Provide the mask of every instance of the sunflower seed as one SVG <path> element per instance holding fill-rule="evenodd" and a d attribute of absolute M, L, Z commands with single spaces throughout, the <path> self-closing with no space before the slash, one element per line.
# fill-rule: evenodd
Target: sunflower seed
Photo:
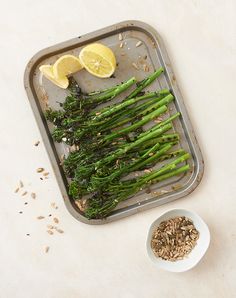
<path fill-rule="evenodd" d="M 20 180 L 19 182 L 20 188 L 23 188 L 24 186 L 23 182 Z"/>
<path fill-rule="evenodd" d="M 46 218 L 43 216 L 38 216 L 37 219 L 40 220 Z"/>
<path fill-rule="evenodd" d="M 49 174 L 49 172 L 45 172 L 44 174 L 43 172 L 43 176 L 48 176 Z"/>
<path fill-rule="evenodd" d="M 122 41 L 119 46 L 121 48 L 123 48 L 124 44 Z"/>
<path fill-rule="evenodd" d="M 136 44 L 136 47 L 138 47 L 142 45 L 142 41 L 138 41 Z"/>
<path fill-rule="evenodd" d="M 38 146 L 40 143 L 40 141 L 36 141 L 34 144 L 34 146 Z"/>
<path fill-rule="evenodd" d="M 65 232 L 61 229 L 57 228 L 55 228 L 58 233 L 63 233 Z"/>
<path fill-rule="evenodd" d="M 145 72 L 149 72 L 149 68 L 145 63 L 143 66 L 143 69 Z"/>
<path fill-rule="evenodd" d="M 50 249 L 49 246 L 46 246 L 44 250 L 45 250 L 45 253 L 48 253 L 49 249 Z"/>
<path fill-rule="evenodd" d="M 119 33 L 118 37 L 120 42 L 121 41 L 123 40 L 123 37 L 121 33 Z"/>
<path fill-rule="evenodd" d="M 54 217 L 53 220 L 57 225 L 59 222 L 58 218 Z"/>
<path fill-rule="evenodd" d="M 22 192 L 22 196 L 28 195 L 27 194 L 28 192 L 26 190 L 23 194 Z"/>
<path fill-rule="evenodd" d="M 21 188 L 17 187 L 14 192 L 17 193 L 18 193 L 20 189 Z"/>
<path fill-rule="evenodd" d="M 139 68 L 136 63 L 133 62 L 132 65 L 134 68 L 138 70 Z"/>
<path fill-rule="evenodd" d="M 31 198 L 35 199 L 36 197 L 36 193 L 32 192 L 31 194 Z"/>
<path fill-rule="evenodd" d="M 53 235 L 53 231 L 49 230 L 47 230 L 47 233 L 51 235 Z"/>
<path fill-rule="evenodd" d="M 44 168 L 38 168 L 37 171 L 37 173 L 40 173 L 44 171 Z"/>

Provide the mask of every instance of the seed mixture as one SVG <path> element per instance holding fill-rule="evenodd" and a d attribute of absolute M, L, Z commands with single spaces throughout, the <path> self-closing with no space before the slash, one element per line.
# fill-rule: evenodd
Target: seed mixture
<path fill-rule="evenodd" d="M 169 261 L 174 261 L 181 260 L 189 254 L 195 246 L 199 237 L 199 233 L 190 219 L 183 216 L 184 217 L 178 217 L 174 218 L 161 222 L 157 229 L 153 233 L 151 243 L 151 247 L 153 251 L 156 256 Z"/>

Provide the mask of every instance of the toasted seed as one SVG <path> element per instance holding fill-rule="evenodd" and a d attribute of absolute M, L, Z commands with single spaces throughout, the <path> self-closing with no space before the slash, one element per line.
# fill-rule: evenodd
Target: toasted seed
<path fill-rule="evenodd" d="M 49 230 L 47 230 L 47 233 L 51 235 L 53 235 L 53 231 Z"/>
<path fill-rule="evenodd" d="M 37 171 L 37 173 L 40 173 L 44 171 L 44 168 L 38 168 Z"/>
<path fill-rule="evenodd" d="M 47 228 L 50 229 L 54 229 L 54 226 L 52 225 L 47 225 Z"/>
<path fill-rule="evenodd" d="M 38 146 L 40 143 L 40 141 L 36 141 L 34 144 L 34 146 Z"/>
<path fill-rule="evenodd" d="M 20 188 L 23 188 L 24 186 L 23 182 L 20 180 L 19 182 Z"/>
<path fill-rule="evenodd" d="M 54 222 L 58 224 L 59 222 L 58 218 L 54 217 L 53 220 Z"/>
<path fill-rule="evenodd" d="M 138 41 L 136 44 L 136 47 L 138 47 L 142 45 L 142 41 Z"/>
<path fill-rule="evenodd" d="M 46 246 L 44 250 L 45 250 L 45 253 L 48 253 L 49 249 L 50 249 L 49 246 Z"/>
<path fill-rule="evenodd" d="M 36 197 L 36 193 L 32 192 L 31 194 L 31 198 L 35 199 Z"/>
<path fill-rule="evenodd" d="M 43 216 L 38 216 L 37 219 L 40 220 L 46 218 Z"/>
<path fill-rule="evenodd" d="M 133 62 L 132 65 L 134 68 L 138 70 L 139 68 L 136 63 Z"/>
<path fill-rule="evenodd" d="M 121 48 L 123 48 L 124 44 L 122 41 L 119 46 Z"/>
<path fill-rule="evenodd" d="M 17 187 L 14 192 L 17 193 L 18 193 L 20 188 L 18 187 Z"/>
<path fill-rule="evenodd" d="M 149 71 L 149 67 L 145 64 L 143 64 L 143 69 L 146 73 L 147 72 Z"/>
<path fill-rule="evenodd" d="M 23 194 L 22 192 L 22 196 L 28 195 L 27 194 L 28 192 L 26 190 Z"/>
<path fill-rule="evenodd" d="M 119 33 L 118 37 L 120 42 L 121 41 L 123 40 L 123 37 L 121 33 Z"/>
<path fill-rule="evenodd" d="M 43 176 L 48 176 L 49 174 L 49 172 L 45 172 L 44 174 L 43 172 Z"/>
<path fill-rule="evenodd" d="M 61 229 L 57 228 L 55 228 L 58 233 L 63 233 L 65 232 Z"/>

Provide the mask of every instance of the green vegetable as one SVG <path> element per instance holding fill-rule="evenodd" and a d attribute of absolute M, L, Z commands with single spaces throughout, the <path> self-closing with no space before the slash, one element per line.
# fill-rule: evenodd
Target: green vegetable
<path fill-rule="evenodd" d="M 127 199 L 151 184 L 159 182 L 188 171 L 189 166 L 186 162 L 190 155 L 181 148 L 174 148 L 179 141 L 179 135 L 172 132 L 173 122 L 181 114 L 167 115 L 168 105 L 174 100 L 174 96 L 166 89 L 142 94 L 144 89 L 148 86 L 163 72 L 162 67 L 141 82 L 137 83 L 135 77 L 115 86 L 85 94 L 74 79 L 70 78 L 69 94 L 61 105 L 59 110 L 48 109 L 45 114 L 46 119 L 55 125 L 51 135 L 56 142 L 63 142 L 73 147 L 73 152 L 69 153 L 63 164 L 66 175 L 71 181 L 69 185 L 69 195 L 76 200 L 86 197 L 87 201 L 84 213 L 87 218 L 103 218 L 109 215 L 120 202 Z M 113 98 L 132 87 L 136 83 L 136 88 L 125 98 L 121 102 L 114 104 Z M 164 120 L 144 130 L 143 126 L 149 124 L 162 114 Z M 150 173 L 144 174 L 136 178 L 130 178 L 131 174 L 137 171 L 141 172 L 146 169 L 150 169 Z M 164 166 L 160 166 L 159 162 L 165 162 Z M 103 107 L 99 106 L 104 103 Z"/>

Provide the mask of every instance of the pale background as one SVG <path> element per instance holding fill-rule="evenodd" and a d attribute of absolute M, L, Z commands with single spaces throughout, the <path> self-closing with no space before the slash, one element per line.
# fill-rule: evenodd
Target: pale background
<path fill-rule="evenodd" d="M 221 1 L 217 0 L 149 0 L 89 1 L 1 0 L 0 37 L 0 83 L 1 97 L 0 120 L 0 165 L 1 169 L 0 188 L 1 205 L 0 210 L 0 298 L 90 298 L 111 297 L 118 298 L 220 297 L 235 297 L 236 293 L 236 229 L 235 225 L 236 199 L 236 159 L 235 154 L 236 120 L 236 99 L 234 87 L 236 83 L 236 0 Z M 205 159 L 205 173 L 202 183 L 190 196 L 167 205 L 103 226 L 89 226 L 76 221 L 67 211 L 64 205 L 43 144 L 35 148 L 32 143 L 41 138 L 23 87 L 23 74 L 26 63 L 38 50 L 114 23 L 130 19 L 137 19 L 148 23 L 157 29 L 165 42 L 170 58 Z M 174 274 L 158 270 L 146 255 L 145 242 L 149 226 L 163 211 L 176 207 L 191 209 L 200 214 L 208 224 L 211 232 L 212 240 L 209 250 L 199 265 L 191 271 L 181 274 Z M 50 213 L 57 214 L 65 233 L 51 236 L 45 232 L 45 225 L 50 222 L 48 217 L 42 222 L 35 219 L 39 215 L 47 215 Z M 37 200 L 24 199 L 13 193 L 19 179 L 23 180 L 26 189 L 37 192 Z M 50 171 L 50 179 L 41 182 L 36 171 L 36 167 L 43 167 Z M 60 208 L 55 211 L 49 206 L 54 200 Z M 43 252 L 45 245 L 51 246 L 47 255 Z M 26 200 L 29 204 L 23 205 Z"/>

